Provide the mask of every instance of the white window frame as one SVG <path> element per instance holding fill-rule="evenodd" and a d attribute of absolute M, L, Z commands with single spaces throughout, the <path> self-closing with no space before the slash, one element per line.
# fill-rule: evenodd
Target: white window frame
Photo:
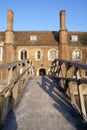
<path fill-rule="evenodd" d="M 71 41 L 76 42 L 78 41 L 78 35 L 71 35 Z"/>
<path fill-rule="evenodd" d="M 24 50 L 28 51 L 27 52 L 27 58 L 29 58 L 28 50 L 25 48 L 23 48 L 19 50 L 18 55 L 18 59 L 21 60 L 22 60 L 21 57 L 21 52 Z"/>
<path fill-rule="evenodd" d="M 37 41 L 37 36 L 35 35 L 30 35 L 29 39 L 30 37 L 30 41 Z"/>
<path fill-rule="evenodd" d="M 56 57 L 57 59 L 58 57 L 58 51 L 55 49 L 50 49 L 48 52 L 48 60 L 53 61 Z M 52 56 L 53 58 L 51 58 L 50 53 L 52 51 L 56 52 L 56 55 L 54 59 L 54 57 L 52 53 Z"/>
<path fill-rule="evenodd" d="M 3 61 L 3 47 L 0 46 L 0 61 Z"/>
<path fill-rule="evenodd" d="M 82 59 L 82 51 L 78 49 L 74 49 L 76 50 L 73 50 L 72 55 L 72 59 L 76 61 L 81 61 Z M 80 57 L 80 58 L 79 59 L 79 57 Z"/>
<path fill-rule="evenodd" d="M 40 50 L 36 50 L 35 57 L 36 60 L 39 61 L 42 59 L 42 51 Z M 37 57 L 38 53 L 39 51 L 40 53 L 40 58 Z"/>

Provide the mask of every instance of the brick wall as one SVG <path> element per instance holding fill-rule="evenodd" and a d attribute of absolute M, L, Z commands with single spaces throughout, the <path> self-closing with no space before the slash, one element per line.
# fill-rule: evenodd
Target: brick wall
<path fill-rule="evenodd" d="M 48 74 L 48 71 L 51 65 L 52 61 L 48 60 L 48 51 L 51 49 L 57 50 L 58 52 L 58 46 L 18 46 L 17 49 L 17 59 L 20 60 L 19 58 L 19 54 L 20 50 L 25 49 L 27 50 L 28 54 L 28 59 L 29 57 L 32 61 L 34 65 L 36 72 L 37 75 L 39 75 L 39 69 L 44 68 L 46 70 L 46 74 Z M 41 52 L 41 60 L 36 60 L 35 55 L 37 50 L 40 50 Z"/>

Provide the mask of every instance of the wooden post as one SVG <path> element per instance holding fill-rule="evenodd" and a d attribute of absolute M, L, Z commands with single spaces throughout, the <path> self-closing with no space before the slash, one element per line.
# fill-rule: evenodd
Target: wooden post
<path fill-rule="evenodd" d="M 1 122 L 4 121 L 8 113 L 8 108 L 9 98 L 10 92 L 9 91 L 4 95 L 3 96 L 2 109 Z"/>
<path fill-rule="evenodd" d="M 76 104 L 74 92 L 73 87 L 71 82 L 69 82 L 70 90 L 70 97 L 73 104 Z"/>
<path fill-rule="evenodd" d="M 78 69 L 76 69 L 76 73 L 77 85 L 78 92 L 80 104 L 81 109 L 80 107 L 82 115 L 86 116 L 86 111 L 84 99 L 82 90 L 82 86 L 79 82 L 80 78 L 81 80 L 80 74 Z"/>

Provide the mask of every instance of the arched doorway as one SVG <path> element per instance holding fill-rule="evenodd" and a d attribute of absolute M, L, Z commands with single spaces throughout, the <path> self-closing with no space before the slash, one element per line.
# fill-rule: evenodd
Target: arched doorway
<path fill-rule="evenodd" d="M 40 68 L 42 69 L 39 69 L 39 75 L 41 76 L 46 75 L 46 70 L 44 68 Z"/>

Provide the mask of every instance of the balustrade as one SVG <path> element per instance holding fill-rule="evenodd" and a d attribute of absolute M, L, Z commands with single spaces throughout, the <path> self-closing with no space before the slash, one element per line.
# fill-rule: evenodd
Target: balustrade
<path fill-rule="evenodd" d="M 29 78 L 30 77 L 33 75 L 34 75 L 34 68 L 32 62 L 29 60 L 22 60 L 24 61 L 19 61 L 6 64 L 0 65 L 0 123 L 1 125 L 7 116 L 9 112 L 16 103 L 20 97 L 25 86 L 25 84 Z"/>
<path fill-rule="evenodd" d="M 57 77 L 58 81 L 58 82 L 61 86 L 62 88 L 63 86 L 64 91 L 68 96 L 71 100 L 72 104 L 76 107 L 82 116 L 86 119 L 87 119 L 87 77 L 85 75 L 85 71 L 87 71 L 87 65 L 75 62 L 72 62 L 64 60 L 59 59 L 55 59 L 52 63 L 52 65 L 50 70 L 50 74 L 54 76 L 55 77 Z"/>

